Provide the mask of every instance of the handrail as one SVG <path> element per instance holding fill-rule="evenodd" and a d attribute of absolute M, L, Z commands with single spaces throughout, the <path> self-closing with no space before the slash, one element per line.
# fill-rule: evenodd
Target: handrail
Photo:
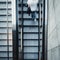
<path fill-rule="evenodd" d="M 22 27 L 21 29 L 21 51 L 22 49 Z"/>
<path fill-rule="evenodd" d="M 38 6 L 39 11 L 38 18 L 39 16 L 38 25 L 39 25 L 38 30 L 39 34 L 38 32 L 38 47 L 39 45 L 38 50 L 38 60 L 40 60 L 40 0 L 39 1 L 39 8 Z"/>

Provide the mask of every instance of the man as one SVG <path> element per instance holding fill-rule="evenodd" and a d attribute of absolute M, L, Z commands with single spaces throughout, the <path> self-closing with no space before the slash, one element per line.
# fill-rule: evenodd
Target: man
<path fill-rule="evenodd" d="M 37 9 L 38 0 L 29 0 L 27 1 L 28 7 L 30 7 L 32 13 L 31 14 L 32 19 L 35 21 L 36 21 L 36 12 L 38 8 Z"/>

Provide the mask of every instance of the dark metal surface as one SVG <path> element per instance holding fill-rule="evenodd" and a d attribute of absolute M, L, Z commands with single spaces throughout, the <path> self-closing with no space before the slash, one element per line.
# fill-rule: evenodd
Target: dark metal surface
<path fill-rule="evenodd" d="M 40 60 L 40 0 L 39 0 L 39 4 L 38 8 L 39 12 L 38 17 L 38 60 Z"/>
<path fill-rule="evenodd" d="M 42 48 L 43 46 L 42 51 L 42 60 L 46 60 L 46 48 L 45 44 L 46 46 L 45 41 L 46 43 L 45 36 L 45 0 L 43 0 L 44 5 L 42 6 L 44 6 L 43 11 L 44 9 L 43 14 L 43 18 L 44 16 L 43 23 L 43 45 Z"/>
<path fill-rule="evenodd" d="M 17 0 L 16 1 L 16 17 L 13 17 L 17 19 L 12 21 L 13 26 L 12 29 L 13 41 L 13 60 L 18 60 L 18 18 L 17 14 L 18 16 L 17 8 L 18 10 L 17 4 L 18 6 L 17 1 Z"/>
<path fill-rule="evenodd" d="M 23 54 L 24 50 L 24 47 L 23 46 L 24 42 L 23 37 L 23 21 L 24 23 L 23 16 L 23 0 L 22 0 L 21 5 L 22 11 L 21 12 L 22 18 L 21 16 L 22 24 L 21 26 L 22 30 L 22 60 L 24 60 L 24 52 Z"/>

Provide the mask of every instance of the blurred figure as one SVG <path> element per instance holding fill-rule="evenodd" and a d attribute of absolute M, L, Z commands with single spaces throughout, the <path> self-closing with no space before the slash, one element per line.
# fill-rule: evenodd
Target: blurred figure
<path fill-rule="evenodd" d="M 32 19 L 35 21 L 36 21 L 36 12 L 38 8 L 37 6 L 38 2 L 38 0 L 29 0 L 27 1 L 28 7 L 32 10 L 29 12 L 33 12 L 31 14 Z"/>

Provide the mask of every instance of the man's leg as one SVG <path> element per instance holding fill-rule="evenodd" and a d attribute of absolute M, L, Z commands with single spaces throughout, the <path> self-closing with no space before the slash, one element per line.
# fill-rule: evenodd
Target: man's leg
<path fill-rule="evenodd" d="M 31 16 L 34 21 L 36 21 L 36 12 L 35 11 L 31 13 Z"/>
<path fill-rule="evenodd" d="M 32 20 L 34 20 L 34 12 L 31 13 Z"/>
<path fill-rule="evenodd" d="M 34 14 L 34 21 L 36 21 L 36 12 L 35 10 L 33 16 Z"/>

